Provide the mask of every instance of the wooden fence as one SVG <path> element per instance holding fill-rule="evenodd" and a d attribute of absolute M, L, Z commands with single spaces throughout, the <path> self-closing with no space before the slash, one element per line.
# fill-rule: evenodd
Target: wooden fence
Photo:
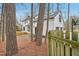
<path fill-rule="evenodd" d="M 63 38 L 60 33 L 56 32 L 51 32 L 50 30 L 48 37 L 49 41 L 48 39 L 49 43 L 48 41 L 49 45 L 49 56 L 79 56 L 79 43 L 76 41 L 72 41 L 68 39 L 63 39 Z M 57 35 L 58 34 L 60 35 Z"/>

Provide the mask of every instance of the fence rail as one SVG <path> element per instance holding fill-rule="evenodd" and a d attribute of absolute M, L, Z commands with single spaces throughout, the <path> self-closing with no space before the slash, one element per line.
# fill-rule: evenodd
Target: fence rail
<path fill-rule="evenodd" d="M 61 35 L 57 36 L 56 33 L 56 32 L 52 34 L 50 31 L 48 37 L 49 38 L 48 42 L 49 40 L 49 55 L 52 56 L 79 56 L 79 43 L 76 41 L 72 41 L 68 39 L 64 39 L 61 37 L 59 36 Z"/>

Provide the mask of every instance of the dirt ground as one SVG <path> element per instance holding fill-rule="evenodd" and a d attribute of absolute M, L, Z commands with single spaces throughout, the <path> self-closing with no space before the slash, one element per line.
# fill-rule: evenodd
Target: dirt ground
<path fill-rule="evenodd" d="M 40 46 L 36 46 L 36 42 L 32 41 L 34 42 L 31 41 L 29 36 L 25 35 L 21 35 L 23 36 L 17 36 L 17 40 L 18 48 L 18 53 L 13 56 L 48 56 L 48 46 L 47 42 L 45 43 L 43 38 L 42 43 L 42 45 Z M 6 43 L 2 42 L 0 44 L 0 54 L 1 56 L 5 55 L 5 44 Z"/>

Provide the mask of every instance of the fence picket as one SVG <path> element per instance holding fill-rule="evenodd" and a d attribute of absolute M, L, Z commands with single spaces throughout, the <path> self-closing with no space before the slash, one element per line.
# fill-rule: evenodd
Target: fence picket
<path fill-rule="evenodd" d="M 79 56 L 78 53 L 78 49 L 76 48 L 72 48 L 72 56 Z"/>
<path fill-rule="evenodd" d="M 54 40 L 50 40 L 52 41 L 51 45 L 52 43 L 52 54 L 50 55 L 54 56 L 55 55 L 54 52 Z"/>
<path fill-rule="evenodd" d="M 64 56 L 64 45 L 65 44 L 61 43 L 61 56 Z"/>
<path fill-rule="evenodd" d="M 66 53 L 65 54 L 66 56 L 70 56 L 70 47 L 66 45 L 65 48 L 66 46 L 65 51 Z"/>
<path fill-rule="evenodd" d="M 60 56 L 61 54 L 61 49 L 60 51 L 61 46 L 60 48 L 60 42 L 57 42 L 57 56 Z"/>
<path fill-rule="evenodd" d="M 50 46 L 49 47 L 50 51 L 49 49 L 50 54 L 48 55 L 55 56 L 79 56 L 79 48 L 78 50 L 79 44 L 78 46 L 79 43 L 76 41 L 74 41 L 66 39 L 66 40 L 61 36 L 60 36 L 58 32 L 52 32 L 49 38 L 49 44 Z M 65 46 L 64 44 L 65 42 Z M 52 34 L 53 34 L 53 35 L 52 36 Z M 50 39 L 51 39 L 51 40 L 50 41 Z M 71 47 L 71 48 L 70 49 L 70 47 Z"/>

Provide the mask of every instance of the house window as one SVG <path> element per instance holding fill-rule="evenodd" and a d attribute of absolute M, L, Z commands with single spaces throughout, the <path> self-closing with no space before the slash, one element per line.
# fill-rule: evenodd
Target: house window
<path fill-rule="evenodd" d="M 59 27 L 56 27 L 56 30 L 59 30 Z"/>
<path fill-rule="evenodd" d="M 23 27 L 24 32 L 25 31 L 25 27 Z"/>
<path fill-rule="evenodd" d="M 60 30 L 62 31 L 62 26 Z"/>
<path fill-rule="evenodd" d="M 30 25 L 27 26 L 28 30 L 29 32 L 30 30 Z"/>
<path fill-rule="evenodd" d="M 61 15 L 59 15 L 59 22 L 61 22 Z"/>

